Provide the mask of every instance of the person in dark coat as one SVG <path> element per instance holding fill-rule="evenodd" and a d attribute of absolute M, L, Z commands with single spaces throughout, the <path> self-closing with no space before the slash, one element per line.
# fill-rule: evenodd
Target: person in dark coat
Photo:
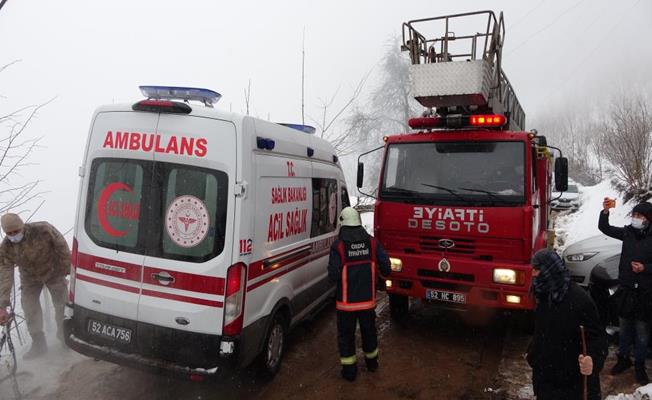
<path fill-rule="evenodd" d="M 388 276 L 391 272 L 389 259 L 379 242 L 367 233 L 362 226 L 359 213 L 351 207 L 346 207 L 341 211 L 340 220 L 341 226 L 338 239 L 331 246 L 328 268 L 329 280 L 337 285 L 336 295 L 338 346 L 342 368 L 341 374 L 344 379 L 351 381 L 355 380 L 357 373 L 357 365 L 355 343 L 356 326 L 359 322 L 362 339 L 362 346 L 368 371 L 373 372 L 378 368 L 378 352 L 377 333 L 375 323 L 376 289 L 377 271 L 383 276 Z"/>
<path fill-rule="evenodd" d="M 534 335 L 527 352 L 527 360 L 532 369 L 533 387 L 537 400 L 581 400 L 583 391 L 583 374 L 588 380 L 588 399 L 597 400 L 601 398 L 599 375 L 606 357 L 608 345 L 604 329 L 600 322 L 596 306 L 586 292 L 570 279 L 570 274 L 561 258 L 552 250 L 544 249 L 538 251 L 532 259 L 533 273 L 532 291 L 536 299 Z M 587 349 L 586 356 L 582 355 L 581 331 L 580 326 L 584 326 Z"/>
<path fill-rule="evenodd" d="M 618 359 L 611 371 L 612 376 L 619 374 L 631 367 L 630 352 L 631 348 L 634 343 L 634 362 L 636 379 L 642 385 L 646 385 L 649 381 L 645 366 L 647 352 L 650 333 L 650 321 L 652 317 L 652 229 L 649 224 L 652 219 L 652 203 L 643 202 L 633 207 L 631 224 L 624 227 L 615 227 L 610 225 L 609 220 L 610 201 L 606 197 L 599 218 L 599 228 L 604 234 L 623 241 L 619 265 L 619 289 L 616 296 L 619 316 L 619 340 Z"/>

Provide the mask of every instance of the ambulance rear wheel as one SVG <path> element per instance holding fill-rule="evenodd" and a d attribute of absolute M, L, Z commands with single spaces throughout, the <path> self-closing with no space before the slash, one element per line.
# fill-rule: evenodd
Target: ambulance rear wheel
<path fill-rule="evenodd" d="M 282 359 L 286 346 L 287 324 L 286 320 L 282 314 L 276 313 L 273 318 L 266 335 L 263 350 L 259 357 L 259 369 L 263 378 L 271 379 L 280 369 Z"/>
<path fill-rule="evenodd" d="M 400 321 L 404 320 L 408 316 L 409 310 L 409 297 L 400 295 L 389 293 L 390 314 L 391 318 L 395 320 Z"/>

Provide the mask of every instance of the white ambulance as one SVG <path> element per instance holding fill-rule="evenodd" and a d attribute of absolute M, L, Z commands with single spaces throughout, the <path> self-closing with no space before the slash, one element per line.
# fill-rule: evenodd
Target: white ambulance
<path fill-rule="evenodd" d="M 327 301 L 334 289 L 327 281 L 328 250 L 338 233 L 337 215 L 349 203 L 344 177 L 333 147 L 305 126 L 273 123 L 212 108 L 221 95 L 207 89 L 149 86 L 140 88 L 147 98 L 134 104 L 101 106 L 93 116 L 83 162 L 74 237 L 70 288 L 65 323 L 67 344 L 76 351 L 95 358 L 201 380 L 258 361 L 266 375 L 271 376 L 279 370 L 288 329 Z"/>

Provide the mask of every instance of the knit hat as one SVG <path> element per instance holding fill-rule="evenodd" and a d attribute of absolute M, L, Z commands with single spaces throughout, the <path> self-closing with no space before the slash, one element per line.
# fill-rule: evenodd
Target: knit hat
<path fill-rule="evenodd" d="M 16 214 L 10 213 L 0 216 L 0 224 L 4 233 L 17 231 L 23 229 L 24 224 L 21 218 Z"/>
<path fill-rule="evenodd" d="M 568 290 L 570 283 L 570 274 L 563 261 L 555 251 L 548 249 L 541 249 L 535 253 L 532 259 L 532 267 L 540 271 L 539 275 L 535 277 L 532 284 L 532 288 L 536 296 L 540 299 L 547 299 L 551 304 L 561 302 L 564 298 Z"/>
<path fill-rule="evenodd" d="M 638 204 L 632 209 L 632 213 L 636 212 L 641 214 L 647 218 L 648 222 L 652 223 L 652 203 L 644 202 Z"/>

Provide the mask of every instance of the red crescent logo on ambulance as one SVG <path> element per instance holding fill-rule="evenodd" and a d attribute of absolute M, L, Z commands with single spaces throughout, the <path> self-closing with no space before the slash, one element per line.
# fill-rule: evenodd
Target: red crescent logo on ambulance
<path fill-rule="evenodd" d="M 118 230 L 113 228 L 109 223 L 107 216 L 107 204 L 112 194 L 117 191 L 122 190 L 133 194 L 133 190 L 127 185 L 123 183 L 117 182 L 116 183 L 112 183 L 105 187 L 101 193 L 98 202 L 98 220 L 103 229 L 110 235 L 116 237 L 120 237 L 124 236 L 129 232 L 126 230 Z"/>

